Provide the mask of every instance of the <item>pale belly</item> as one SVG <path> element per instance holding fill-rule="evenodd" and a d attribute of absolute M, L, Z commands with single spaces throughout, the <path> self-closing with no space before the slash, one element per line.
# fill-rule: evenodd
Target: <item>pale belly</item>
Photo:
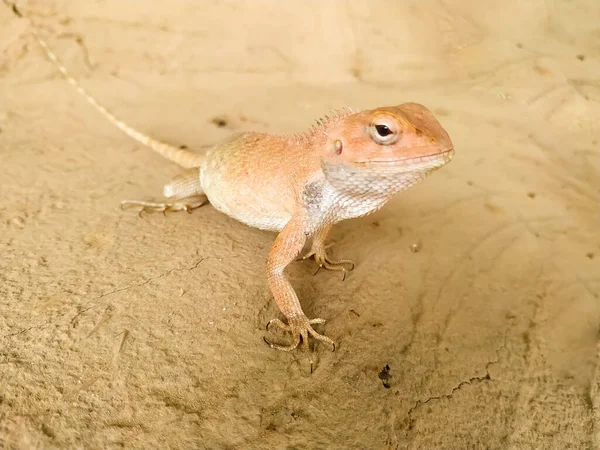
<path fill-rule="evenodd" d="M 249 226 L 264 230 L 275 231 L 281 231 L 293 215 L 278 198 L 274 198 L 252 188 L 252 184 L 240 183 L 232 186 L 227 179 L 220 179 L 212 174 L 204 174 L 202 185 L 205 193 L 212 206 L 221 212 Z"/>
<path fill-rule="evenodd" d="M 280 158 L 272 158 L 253 146 L 254 141 L 247 142 L 244 135 L 235 136 L 208 152 L 205 161 L 200 170 L 200 179 L 202 187 L 210 203 L 218 210 L 243 223 L 256 228 L 273 231 L 280 231 L 294 214 L 295 201 L 293 183 L 285 171 L 286 165 Z"/>

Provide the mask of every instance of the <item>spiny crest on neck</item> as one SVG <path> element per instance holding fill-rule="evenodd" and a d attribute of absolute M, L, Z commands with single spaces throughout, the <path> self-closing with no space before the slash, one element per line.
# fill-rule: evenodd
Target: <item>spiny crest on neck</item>
<path fill-rule="evenodd" d="M 287 137 L 298 144 L 310 140 L 315 136 L 323 132 L 330 125 L 338 122 L 342 119 L 349 116 L 360 112 L 359 110 L 351 107 L 345 107 L 345 108 L 334 110 L 328 114 L 316 120 L 310 128 L 306 132 L 300 133 L 296 133 Z"/>

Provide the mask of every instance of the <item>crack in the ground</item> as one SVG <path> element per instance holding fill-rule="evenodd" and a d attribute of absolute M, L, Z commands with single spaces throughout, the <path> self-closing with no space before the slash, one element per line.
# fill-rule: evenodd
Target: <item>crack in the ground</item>
<path fill-rule="evenodd" d="M 86 45 L 82 36 L 76 33 L 63 33 L 58 36 L 60 38 L 73 38 L 78 45 L 81 49 L 83 56 L 84 63 L 88 69 L 93 70 L 94 68 L 90 58 L 90 53 Z"/>
<path fill-rule="evenodd" d="M 405 355 L 412 347 L 416 341 L 419 325 L 423 317 L 424 313 L 424 298 L 427 291 L 423 290 L 417 295 L 416 307 L 412 308 L 411 315 L 412 329 L 409 338 L 407 342 L 399 351 L 399 355 Z"/>
<path fill-rule="evenodd" d="M 44 323 L 39 325 L 35 325 L 28 328 L 23 329 L 16 332 L 7 334 L 2 337 L 4 338 L 8 338 L 24 334 L 32 330 L 37 328 L 42 329 L 47 328 L 52 322 L 52 320 L 49 320 Z"/>
<path fill-rule="evenodd" d="M 9 8 L 10 8 L 15 15 L 20 18 L 23 18 L 23 16 L 17 7 L 16 3 L 12 2 L 8 0 L 4 0 L 4 4 Z"/>
<path fill-rule="evenodd" d="M 420 407 L 432 401 L 452 398 L 453 394 L 461 389 L 464 385 L 470 385 L 476 382 L 481 382 L 489 380 L 492 380 L 489 370 L 492 365 L 497 364 L 500 360 L 500 353 L 506 346 L 506 332 L 504 335 L 503 344 L 495 351 L 496 357 L 495 359 L 485 364 L 485 374 L 480 376 L 474 376 L 466 380 L 461 381 L 457 385 L 453 387 L 449 393 L 429 397 L 423 400 L 419 399 L 415 403 L 407 412 L 408 422 L 409 420 L 408 428 L 409 432 L 413 428 L 415 420 L 412 418 L 412 414 Z"/>
<path fill-rule="evenodd" d="M 105 297 L 139 287 L 144 286 L 155 280 L 159 279 L 177 271 L 192 271 L 198 268 L 201 263 L 209 259 L 213 259 L 214 257 L 207 256 L 209 257 L 202 257 L 190 267 L 185 268 L 172 268 L 163 273 L 145 280 L 140 283 L 134 284 L 113 290 L 102 294 L 95 298 L 92 302 L 95 302 Z M 68 313 L 64 313 L 56 317 L 48 320 L 41 324 L 36 325 L 11 333 L 2 336 L 2 338 L 8 338 L 27 333 L 35 329 L 43 329 L 51 325 L 56 320 L 66 316 Z M 72 325 L 75 320 L 83 314 L 99 305 L 96 304 L 88 307 L 80 311 L 70 319 L 69 324 Z"/>
<path fill-rule="evenodd" d="M 104 293 L 97 297 L 94 301 L 97 301 L 105 297 L 118 293 L 133 289 L 147 285 L 151 282 L 164 277 L 174 272 L 187 270 L 188 271 L 192 271 L 198 268 L 201 263 L 206 260 L 214 258 L 212 257 L 202 257 L 192 266 L 188 268 L 174 268 L 170 269 L 163 273 L 153 277 L 149 278 L 144 281 L 140 283 L 134 284 L 120 288 Z M 93 305 L 80 311 L 74 316 L 71 318 L 70 323 L 71 324 L 79 317 L 86 312 L 98 306 L 99 305 Z"/>
<path fill-rule="evenodd" d="M 67 32 L 69 33 L 63 33 L 58 36 L 60 38 L 73 38 L 77 45 L 80 47 L 83 54 L 83 58 L 84 62 L 88 69 L 93 70 L 93 65 L 90 59 L 90 53 L 84 41 L 84 37 L 77 33 Z M 28 20 L 31 26 L 33 26 L 33 22 L 28 18 L 23 15 L 20 10 L 15 3 L 8 0 L 4 0 L 5 5 L 11 9 L 14 15 L 19 18 Z"/>

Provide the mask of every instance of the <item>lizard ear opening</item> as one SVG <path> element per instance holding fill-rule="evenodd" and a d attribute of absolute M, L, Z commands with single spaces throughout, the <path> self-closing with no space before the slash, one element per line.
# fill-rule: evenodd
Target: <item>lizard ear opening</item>
<path fill-rule="evenodd" d="M 337 155 L 341 155 L 343 151 L 343 143 L 341 142 L 342 141 L 338 139 L 334 141 L 334 153 Z"/>

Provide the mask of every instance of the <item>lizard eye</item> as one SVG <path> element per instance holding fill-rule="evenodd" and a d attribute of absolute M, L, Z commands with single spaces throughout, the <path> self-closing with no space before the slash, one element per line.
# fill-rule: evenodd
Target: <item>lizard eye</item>
<path fill-rule="evenodd" d="M 392 132 L 386 125 L 375 125 L 375 128 L 379 136 L 382 137 L 389 136 L 387 135 L 392 134 Z"/>
<path fill-rule="evenodd" d="M 372 138 L 377 144 L 384 145 L 390 145 L 394 143 L 398 140 L 398 136 L 397 127 L 392 123 L 386 123 L 390 121 L 388 121 L 387 119 L 384 124 L 380 122 L 374 124 L 369 127 L 369 132 Z"/>

